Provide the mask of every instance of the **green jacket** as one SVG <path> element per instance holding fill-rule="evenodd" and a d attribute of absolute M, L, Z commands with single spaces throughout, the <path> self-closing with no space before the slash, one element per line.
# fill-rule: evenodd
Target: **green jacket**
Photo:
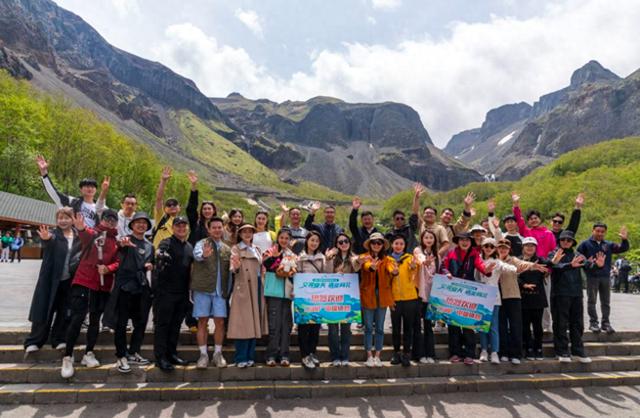
<path fill-rule="evenodd" d="M 231 284 L 230 261 L 231 250 L 229 246 L 221 242 L 219 251 L 213 240 L 206 238 L 197 242 L 194 251 L 194 262 L 192 266 L 191 283 L 190 289 L 193 291 L 212 293 L 217 289 L 217 282 L 219 273 L 221 280 L 221 296 L 226 299 L 230 294 Z M 213 254 L 205 259 L 203 256 L 204 243 L 208 241 L 213 249 Z M 220 271 L 218 273 L 218 261 L 219 259 Z"/>

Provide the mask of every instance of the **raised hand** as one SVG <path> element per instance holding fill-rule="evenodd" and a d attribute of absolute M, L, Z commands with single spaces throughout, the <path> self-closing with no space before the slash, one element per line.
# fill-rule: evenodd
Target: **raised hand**
<path fill-rule="evenodd" d="M 161 180 L 166 182 L 167 181 L 171 178 L 172 172 L 172 168 L 169 166 L 165 166 L 162 171 L 161 178 Z"/>
<path fill-rule="evenodd" d="M 330 259 L 334 258 L 337 254 L 338 253 L 338 249 L 336 248 L 331 248 L 326 251 L 325 256 Z"/>
<path fill-rule="evenodd" d="M 198 177 L 195 171 L 194 170 L 190 170 L 187 172 L 187 176 L 192 186 L 194 186 L 197 184 L 198 178 Z"/>
<path fill-rule="evenodd" d="M 353 198 L 352 203 L 352 209 L 359 210 L 359 207 L 360 209 L 362 203 L 360 198 L 356 196 L 356 197 Z"/>
<path fill-rule="evenodd" d="M 585 194 L 581 192 L 582 193 L 579 193 L 575 200 L 575 207 L 576 209 L 580 209 L 583 207 L 585 198 Z"/>
<path fill-rule="evenodd" d="M 102 192 L 104 193 L 108 192 L 108 191 L 110 187 L 110 176 L 105 176 L 102 182 L 101 187 Z"/>
<path fill-rule="evenodd" d="M 414 185 L 413 187 L 415 196 L 420 197 L 425 191 L 425 187 L 420 183 L 414 183 Z"/>
<path fill-rule="evenodd" d="M 491 263 L 493 264 L 485 265 L 485 269 L 486 275 L 490 275 L 496 268 L 497 267 L 497 263 Z"/>
<path fill-rule="evenodd" d="M 619 237 L 623 240 L 627 240 L 628 238 L 628 231 L 626 227 L 624 226 L 622 226 L 619 233 Z"/>
<path fill-rule="evenodd" d="M 46 241 L 50 239 L 51 239 L 52 235 L 47 226 L 45 225 L 40 225 L 38 231 L 37 231 L 39 236 L 41 240 Z"/>
<path fill-rule="evenodd" d="M 599 252 L 596 254 L 595 261 L 596 265 L 600 268 L 604 267 L 606 259 L 606 256 L 604 252 Z"/>
<path fill-rule="evenodd" d="M 44 176 L 48 174 L 48 164 L 46 160 L 42 155 L 38 155 L 36 158 L 36 162 L 38 166 L 41 176 Z"/>
<path fill-rule="evenodd" d="M 84 216 L 80 213 L 79 212 L 74 214 L 73 220 L 74 226 L 78 231 L 83 231 L 85 228 Z"/>
<path fill-rule="evenodd" d="M 499 229 L 500 225 L 500 220 L 497 218 L 493 218 L 492 221 L 493 224 L 496 229 Z"/>
<path fill-rule="evenodd" d="M 493 198 L 489 200 L 487 204 L 488 209 L 488 213 L 493 214 L 495 214 L 496 206 L 495 200 Z"/>
<path fill-rule="evenodd" d="M 207 258 L 211 256 L 213 253 L 213 248 L 210 242 L 208 240 L 204 242 L 203 247 L 203 255 L 202 253 L 203 258 Z"/>
<path fill-rule="evenodd" d="M 134 247 L 135 249 L 136 245 L 129 239 L 131 238 L 127 236 L 127 237 L 122 238 L 120 241 L 120 246 L 125 247 Z"/>
<path fill-rule="evenodd" d="M 533 265 L 533 269 L 543 273 L 547 273 L 548 272 L 548 268 L 543 264 L 541 264 L 537 263 Z"/>
<path fill-rule="evenodd" d="M 520 197 L 516 192 L 512 192 L 512 201 L 513 207 L 518 207 L 520 202 Z"/>
<path fill-rule="evenodd" d="M 290 209 L 289 208 L 286 204 L 287 203 L 281 202 L 280 204 L 280 208 L 283 213 L 288 213 Z"/>
<path fill-rule="evenodd" d="M 476 197 L 475 193 L 469 191 L 463 201 L 464 202 L 465 210 L 469 210 L 473 204 L 476 198 Z"/>
<path fill-rule="evenodd" d="M 320 208 L 321 207 L 321 203 L 319 201 L 315 201 L 309 206 L 309 210 L 311 214 L 315 214 Z"/>
<path fill-rule="evenodd" d="M 583 266 L 585 261 L 585 257 L 582 255 L 575 255 L 571 263 L 571 266 L 574 268 L 578 268 Z"/>
<path fill-rule="evenodd" d="M 554 255 L 554 256 L 551 261 L 553 265 L 554 264 L 558 264 L 561 260 L 564 255 L 564 250 L 561 248 L 559 248 Z"/>

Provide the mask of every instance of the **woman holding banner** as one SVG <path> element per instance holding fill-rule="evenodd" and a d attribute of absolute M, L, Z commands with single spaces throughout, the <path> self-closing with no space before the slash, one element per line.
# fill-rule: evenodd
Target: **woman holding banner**
<path fill-rule="evenodd" d="M 363 309 L 365 328 L 365 349 L 367 353 L 366 367 L 382 367 L 380 356 L 384 341 L 384 323 L 387 308 L 394 304 L 392 290 L 392 277 L 398 275 L 398 268 L 394 259 L 386 255 L 389 247 L 389 243 L 382 234 L 377 232 L 370 235 L 369 239 L 365 241 L 363 245 L 367 252 L 359 257 L 362 264 L 360 287 L 361 305 Z M 372 350 L 374 326 L 375 326 L 375 355 Z"/>
<path fill-rule="evenodd" d="M 329 267 L 333 273 L 339 273 L 343 274 L 356 273 L 360 270 L 360 264 L 357 257 L 352 251 L 352 244 L 350 239 L 345 233 L 340 233 L 336 238 L 334 247 L 327 252 L 327 259 Z M 351 334 L 351 323 L 343 323 L 341 324 L 329 324 L 329 345 L 332 363 L 333 366 L 349 366 L 349 358 Z"/>

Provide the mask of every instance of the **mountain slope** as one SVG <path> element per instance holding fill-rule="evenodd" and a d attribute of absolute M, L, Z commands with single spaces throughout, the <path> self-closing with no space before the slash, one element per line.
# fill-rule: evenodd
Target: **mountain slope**
<path fill-rule="evenodd" d="M 265 99 L 257 100 L 246 99 L 236 92 L 227 97 L 211 99 L 240 134 L 226 136 L 268 165 L 277 167 L 282 174 L 295 179 L 305 179 L 353 194 L 387 196 L 400 189 L 409 187 L 412 181 L 421 181 L 432 189 L 445 190 L 480 178 L 478 174 L 446 156 L 434 146 L 417 113 L 408 106 L 396 103 L 353 104 L 329 97 L 317 97 L 304 102 L 290 102 L 276 103 Z M 259 154 L 252 151 L 257 143 L 261 150 L 271 150 Z"/>
<path fill-rule="evenodd" d="M 522 104 L 505 106 L 490 111 L 482 128 L 472 131 L 466 131 L 453 137 L 445 149 L 448 153 L 484 173 L 494 173 L 501 179 L 517 179 L 539 166 L 548 163 L 566 152 L 611 138 L 640 134 L 640 82 L 636 73 L 622 79 L 596 62 L 592 61 L 574 72 L 568 87 L 543 96 L 532 106 L 526 111 Z M 491 131 L 483 129 L 493 113 L 511 112 L 511 118 L 505 118 Z M 515 106 L 520 106 L 522 113 L 514 112 Z"/>

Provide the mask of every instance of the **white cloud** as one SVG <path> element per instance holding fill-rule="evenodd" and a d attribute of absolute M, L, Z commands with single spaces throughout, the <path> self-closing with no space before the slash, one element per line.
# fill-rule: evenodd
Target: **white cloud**
<path fill-rule="evenodd" d="M 258 37 L 262 39 L 263 37 L 263 30 L 260 17 L 258 15 L 254 10 L 244 10 L 240 8 L 235 10 L 235 17 L 241 21 L 246 27 Z"/>
<path fill-rule="evenodd" d="M 372 25 L 376 25 L 377 24 L 377 20 L 372 16 L 367 16 L 367 22 Z"/>
<path fill-rule="evenodd" d="M 124 18 L 132 14 L 140 14 L 140 7 L 137 0 L 110 0 L 119 17 Z"/>
<path fill-rule="evenodd" d="M 623 77 L 640 66 L 637 41 L 640 37 L 640 2 L 633 0 L 619 0 L 613 8 L 610 2 L 602 0 L 569 0 L 541 11 L 539 16 L 522 20 L 506 17 L 493 17 L 486 23 L 453 23 L 449 37 L 442 39 L 423 38 L 405 41 L 393 47 L 361 44 L 345 44 L 342 51 L 320 50 L 310 56 L 311 67 L 310 71 L 296 73 L 287 78 L 275 77 L 251 58 L 244 49 L 223 46 L 191 24 L 171 26 L 166 32 L 166 38 L 155 50 L 157 59 L 194 80 L 203 91 L 210 95 L 223 96 L 235 90 L 251 98 L 265 97 L 275 100 L 303 100 L 318 95 L 332 95 L 348 101 L 399 101 L 414 107 L 437 145 L 443 146 L 451 135 L 461 130 L 479 126 L 488 110 L 499 105 L 525 100 L 532 103 L 539 95 L 567 86 L 571 72 L 593 58 Z"/>
<path fill-rule="evenodd" d="M 394 9 L 398 7 L 402 4 L 402 0 L 372 0 L 372 4 L 373 8 L 378 9 L 382 9 L 389 10 Z"/>

